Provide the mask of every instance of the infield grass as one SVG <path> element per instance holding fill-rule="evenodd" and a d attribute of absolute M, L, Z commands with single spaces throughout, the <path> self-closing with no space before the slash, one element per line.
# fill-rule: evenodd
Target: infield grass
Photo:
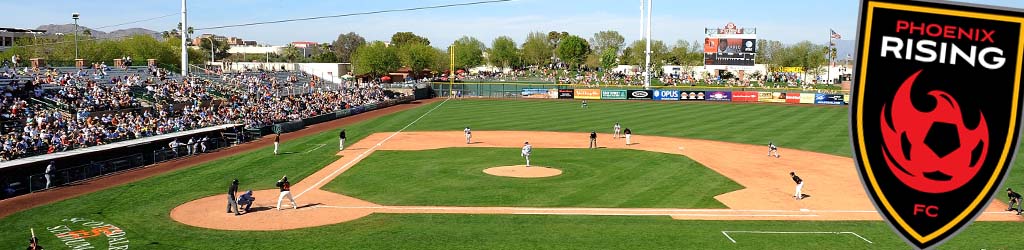
<path fill-rule="evenodd" d="M 61 219 L 78 217 L 110 223 L 125 229 L 132 249 L 908 249 L 883 222 L 701 221 L 676 221 L 664 216 L 571 216 L 378 214 L 347 223 L 311 228 L 270 232 L 224 231 L 191 227 L 172 221 L 168 215 L 171 209 L 188 201 L 224 192 L 231 178 L 240 178 L 242 189 L 271 189 L 275 180 L 285 173 L 297 182 L 337 158 L 335 147 L 337 130 L 303 138 L 289 138 L 285 133 L 281 151 L 296 153 L 273 156 L 269 147 L 157 176 L 129 184 L 24 211 L 0 219 L 0 249 L 24 249 L 29 228 L 34 228 L 47 249 L 68 249 L 63 243 L 44 229 L 64 224 Z M 849 157 L 847 107 L 788 105 L 707 103 L 591 102 L 589 111 L 579 110 L 579 101 L 534 101 L 457 100 L 449 102 L 410 128 L 414 130 L 459 130 L 468 124 L 477 130 L 540 130 L 581 132 L 597 129 L 607 133 L 616 120 L 640 134 L 675 136 L 757 144 L 773 140 L 785 150 L 790 147 Z M 1020 222 L 977 222 L 940 249 L 1022 249 L 1017 240 L 1024 237 Z M 396 131 L 438 104 L 434 104 L 346 127 L 350 140 L 355 142 L 374 132 Z M 853 231 L 876 243 L 867 246 L 844 238 L 808 237 L 736 236 L 737 243 L 730 242 L 720 233 L 724 230 L 796 231 Z M 1021 188 L 1024 172 L 1017 162 L 1007 183 Z M 105 237 L 96 237 L 89 240 L 98 249 L 105 249 Z M 304 154 L 318 144 L 327 145 Z"/>
<path fill-rule="evenodd" d="M 550 207 L 697 208 L 728 208 L 713 198 L 717 195 L 741 189 L 740 185 L 684 156 L 644 151 L 620 149 L 545 149 L 534 152 L 534 164 L 556 168 L 564 172 L 559 176 L 529 179 L 493 176 L 482 172 L 486 168 L 524 164 L 517 148 L 447 148 L 421 151 L 378 151 L 360 162 L 322 189 L 386 205 L 502 206 Z"/>

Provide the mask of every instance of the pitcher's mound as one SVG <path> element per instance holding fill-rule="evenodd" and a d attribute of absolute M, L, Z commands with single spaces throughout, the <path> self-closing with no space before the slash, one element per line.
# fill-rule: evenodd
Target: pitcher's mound
<path fill-rule="evenodd" d="M 485 173 L 496 176 L 523 178 L 539 178 L 555 176 L 562 174 L 562 171 L 558 169 L 538 166 L 533 166 L 527 167 L 524 165 L 517 165 L 513 166 L 508 166 L 494 167 L 483 170 Z"/>

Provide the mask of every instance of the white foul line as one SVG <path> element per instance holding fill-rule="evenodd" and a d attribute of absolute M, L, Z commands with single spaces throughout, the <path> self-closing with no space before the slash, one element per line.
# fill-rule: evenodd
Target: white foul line
<path fill-rule="evenodd" d="M 365 150 L 354 158 L 349 161 L 327 176 L 326 176 L 317 182 L 295 196 L 295 198 L 299 198 L 305 193 L 315 188 L 316 188 L 324 182 L 330 179 L 333 179 L 335 175 L 351 166 L 355 162 L 362 159 L 364 157 L 387 141 L 406 129 L 426 116 L 447 102 L 450 98 L 445 100 L 433 108 L 405 126 L 379 142 L 376 145 Z"/>
<path fill-rule="evenodd" d="M 848 234 L 853 235 L 870 244 L 873 244 L 873 242 L 858 234 L 854 232 L 819 232 L 815 231 L 803 232 L 795 232 L 773 231 L 721 231 L 723 235 L 725 235 L 732 243 L 738 243 L 727 233 L 742 233 L 765 234 Z"/>
<path fill-rule="evenodd" d="M 435 210 L 458 211 L 524 211 L 516 214 L 527 214 L 533 211 L 538 211 L 542 214 L 610 214 L 632 214 L 647 213 L 643 215 L 708 216 L 821 216 L 815 213 L 873 213 L 877 211 L 863 210 L 782 210 L 732 209 L 684 209 L 662 208 L 647 209 L 643 208 L 602 208 L 546 207 L 471 207 L 449 206 L 345 206 L 319 205 L 316 207 L 346 209 L 366 209 L 389 210 L 413 210 L 428 211 Z M 1014 212 L 982 212 L 986 214 L 1008 214 Z M 713 212 L 716 214 L 687 214 L 700 212 Z M 739 213 L 781 213 L 779 214 L 737 214 Z"/>
<path fill-rule="evenodd" d="M 725 237 L 733 243 L 737 243 L 731 236 L 730 237 L 726 231 L 721 231 L 722 234 L 726 236 Z"/>
<path fill-rule="evenodd" d="M 306 144 L 309 145 L 317 145 L 319 146 L 315 147 L 312 149 L 306 151 L 303 153 L 308 153 L 318 149 L 326 145 L 327 144 Z"/>

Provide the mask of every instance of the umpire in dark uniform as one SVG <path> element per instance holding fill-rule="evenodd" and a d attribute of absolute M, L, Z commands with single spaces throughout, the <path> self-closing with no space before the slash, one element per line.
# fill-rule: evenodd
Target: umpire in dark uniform
<path fill-rule="evenodd" d="M 228 191 L 228 197 L 227 212 L 230 213 L 234 212 L 236 216 L 240 215 L 238 208 L 236 197 L 236 193 L 238 189 L 238 180 L 234 179 L 231 184 Z"/>
<path fill-rule="evenodd" d="M 597 148 L 597 135 L 595 131 L 591 131 L 589 138 L 589 148 L 592 149 Z"/>

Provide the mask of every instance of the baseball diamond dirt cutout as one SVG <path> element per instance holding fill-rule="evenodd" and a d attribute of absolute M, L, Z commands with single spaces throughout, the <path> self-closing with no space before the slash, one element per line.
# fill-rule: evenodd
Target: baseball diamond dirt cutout
<path fill-rule="evenodd" d="M 379 133 L 371 135 L 340 152 L 341 158 L 297 183 L 291 188 L 300 209 L 275 210 L 278 193 L 277 189 L 254 191 L 255 202 L 251 213 L 238 216 L 225 212 L 226 198 L 220 194 L 187 202 L 169 211 L 171 218 L 184 224 L 198 227 L 226 230 L 281 230 L 319 226 L 352 221 L 374 213 L 519 214 L 570 215 L 662 216 L 685 220 L 881 220 L 862 187 L 851 158 L 785 148 L 779 144 L 783 158 L 766 157 L 767 146 L 656 136 L 633 135 L 633 146 L 622 143 L 608 143 L 603 146 L 612 149 L 630 149 L 684 155 L 745 187 L 739 190 L 714 197 L 729 209 L 619 208 L 499 207 L 395 206 L 380 205 L 355 198 L 319 189 L 376 150 L 424 150 L 454 147 L 486 147 L 519 148 L 524 140 L 530 141 L 536 151 L 552 148 L 585 148 L 588 133 L 529 131 L 474 131 L 474 139 L 481 139 L 480 143 L 466 144 L 462 131 Z M 1002 210 L 1006 205 L 995 200 L 978 220 L 987 221 L 1022 221 L 1021 217 Z M 814 197 L 802 200 L 792 199 L 795 185 L 787 174 L 796 171 L 806 182 L 803 192 Z M 599 134 L 599 138 L 611 138 L 611 134 Z"/>

